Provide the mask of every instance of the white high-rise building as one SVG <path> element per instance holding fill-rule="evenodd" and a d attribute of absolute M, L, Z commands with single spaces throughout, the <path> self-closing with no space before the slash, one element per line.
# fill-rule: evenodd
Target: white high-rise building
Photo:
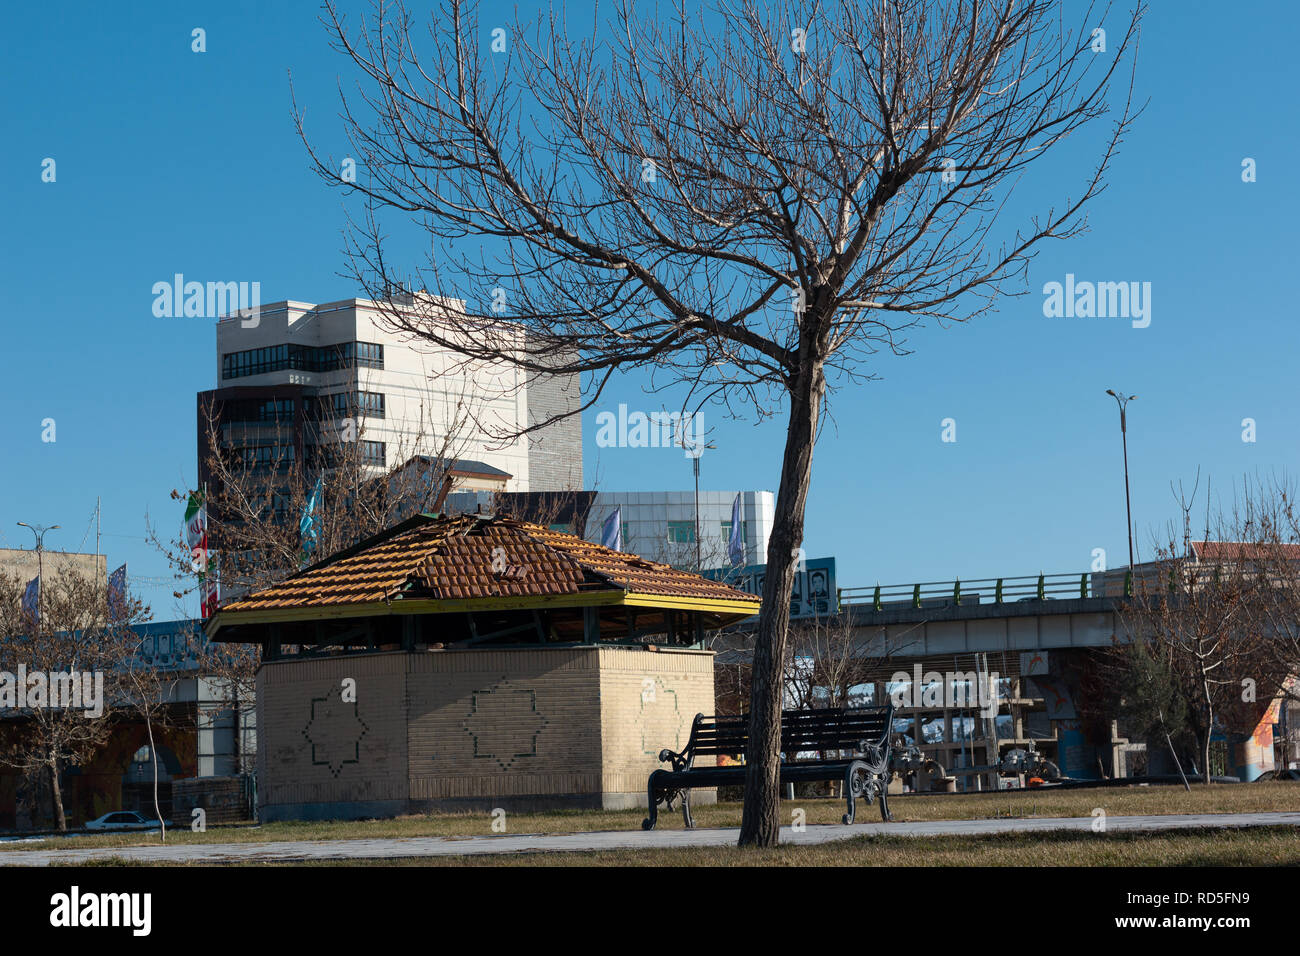
<path fill-rule="evenodd" d="M 480 486 L 512 491 L 578 490 L 583 486 L 581 417 L 575 414 L 539 431 L 504 443 L 493 435 L 509 434 L 560 412 L 576 409 L 580 400 L 577 374 L 525 382 L 520 372 L 504 364 L 466 363 L 463 357 L 386 326 L 377 303 L 355 298 L 320 304 L 288 300 L 261 307 L 256 317 L 231 316 L 218 321 L 216 340 L 217 389 L 198 394 L 200 477 L 205 475 L 207 409 L 214 409 L 221 423 L 221 445 L 241 451 L 250 465 L 273 464 L 289 457 L 311 461 L 323 454 L 322 444 L 344 437 L 361 442 L 364 459 L 378 474 L 395 468 L 418 455 L 465 462 L 469 472 L 483 477 Z M 422 304 L 463 310 L 462 300 L 428 296 Z"/>

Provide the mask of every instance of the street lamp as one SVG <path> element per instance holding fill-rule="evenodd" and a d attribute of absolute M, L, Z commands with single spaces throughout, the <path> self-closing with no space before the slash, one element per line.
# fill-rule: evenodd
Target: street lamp
<path fill-rule="evenodd" d="M 700 458 L 705 450 L 714 450 L 717 446 L 712 442 L 702 443 L 698 441 L 689 441 L 683 433 L 675 443 L 685 451 L 688 456 L 692 458 L 695 492 L 694 493 L 694 512 L 696 563 L 696 573 L 702 572 L 701 534 L 699 496 Z"/>
<path fill-rule="evenodd" d="M 32 531 L 36 537 L 36 551 L 38 559 L 37 598 L 37 615 L 38 627 L 43 587 L 43 537 L 48 531 L 61 529 L 59 525 L 49 526 L 34 525 L 19 521 L 17 525 L 25 527 Z"/>
<path fill-rule="evenodd" d="M 1134 565 L 1132 522 L 1131 515 L 1131 500 L 1129 486 L 1129 478 L 1127 456 L 1126 425 L 1126 407 L 1129 401 L 1136 399 L 1136 395 L 1123 396 L 1110 389 L 1105 392 L 1116 399 L 1119 409 L 1123 449 L 1126 501 L 1126 520 L 1128 535 L 1129 564 L 1130 572 Z"/>

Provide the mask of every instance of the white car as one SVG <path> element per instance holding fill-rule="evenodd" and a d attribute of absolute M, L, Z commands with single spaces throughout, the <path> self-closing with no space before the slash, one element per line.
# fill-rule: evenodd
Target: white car
<path fill-rule="evenodd" d="M 154 829 L 158 827 L 157 819 L 147 818 L 136 811 L 115 811 L 106 814 L 95 820 L 89 821 L 84 825 L 87 830 L 125 830 Z M 170 821 L 165 821 L 167 826 L 171 826 Z"/>

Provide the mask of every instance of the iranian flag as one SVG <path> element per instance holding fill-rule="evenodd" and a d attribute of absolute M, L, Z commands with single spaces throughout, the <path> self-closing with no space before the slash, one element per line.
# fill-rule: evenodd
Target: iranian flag
<path fill-rule="evenodd" d="M 193 492 L 189 497 L 185 514 L 185 532 L 187 545 L 191 551 L 192 568 L 198 577 L 199 589 L 201 600 L 201 616 L 207 618 L 217 607 L 217 588 L 215 578 L 209 581 L 208 574 L 207 513 L 204 492 Z"/>
<path fill-rule="evenodd" d="M 206 533 L 206 506 L 202 492 L 193 492 L 189 497 L 185 514 L 185 532 L 187 545 L 191 550 L 193 570 L 198 574 L 202 575 L 206 569 L 206 554 L 207 550 Z"/>

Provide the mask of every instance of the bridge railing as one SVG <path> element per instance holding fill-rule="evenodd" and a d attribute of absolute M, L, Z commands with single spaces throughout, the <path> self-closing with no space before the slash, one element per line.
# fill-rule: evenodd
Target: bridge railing
<path fill-rule="evenodd" d="M 1031 575 L 1011 577 L 927 582 L 837 589 L 840 606 L 868 606 L 878 610 L 903 607 L 917 608 L 983 604 L 1006 604 L 1023 602 L 1108 596 L 1132 596 L 1132 575 L 1126 572 L 1093 572 Z"/>

